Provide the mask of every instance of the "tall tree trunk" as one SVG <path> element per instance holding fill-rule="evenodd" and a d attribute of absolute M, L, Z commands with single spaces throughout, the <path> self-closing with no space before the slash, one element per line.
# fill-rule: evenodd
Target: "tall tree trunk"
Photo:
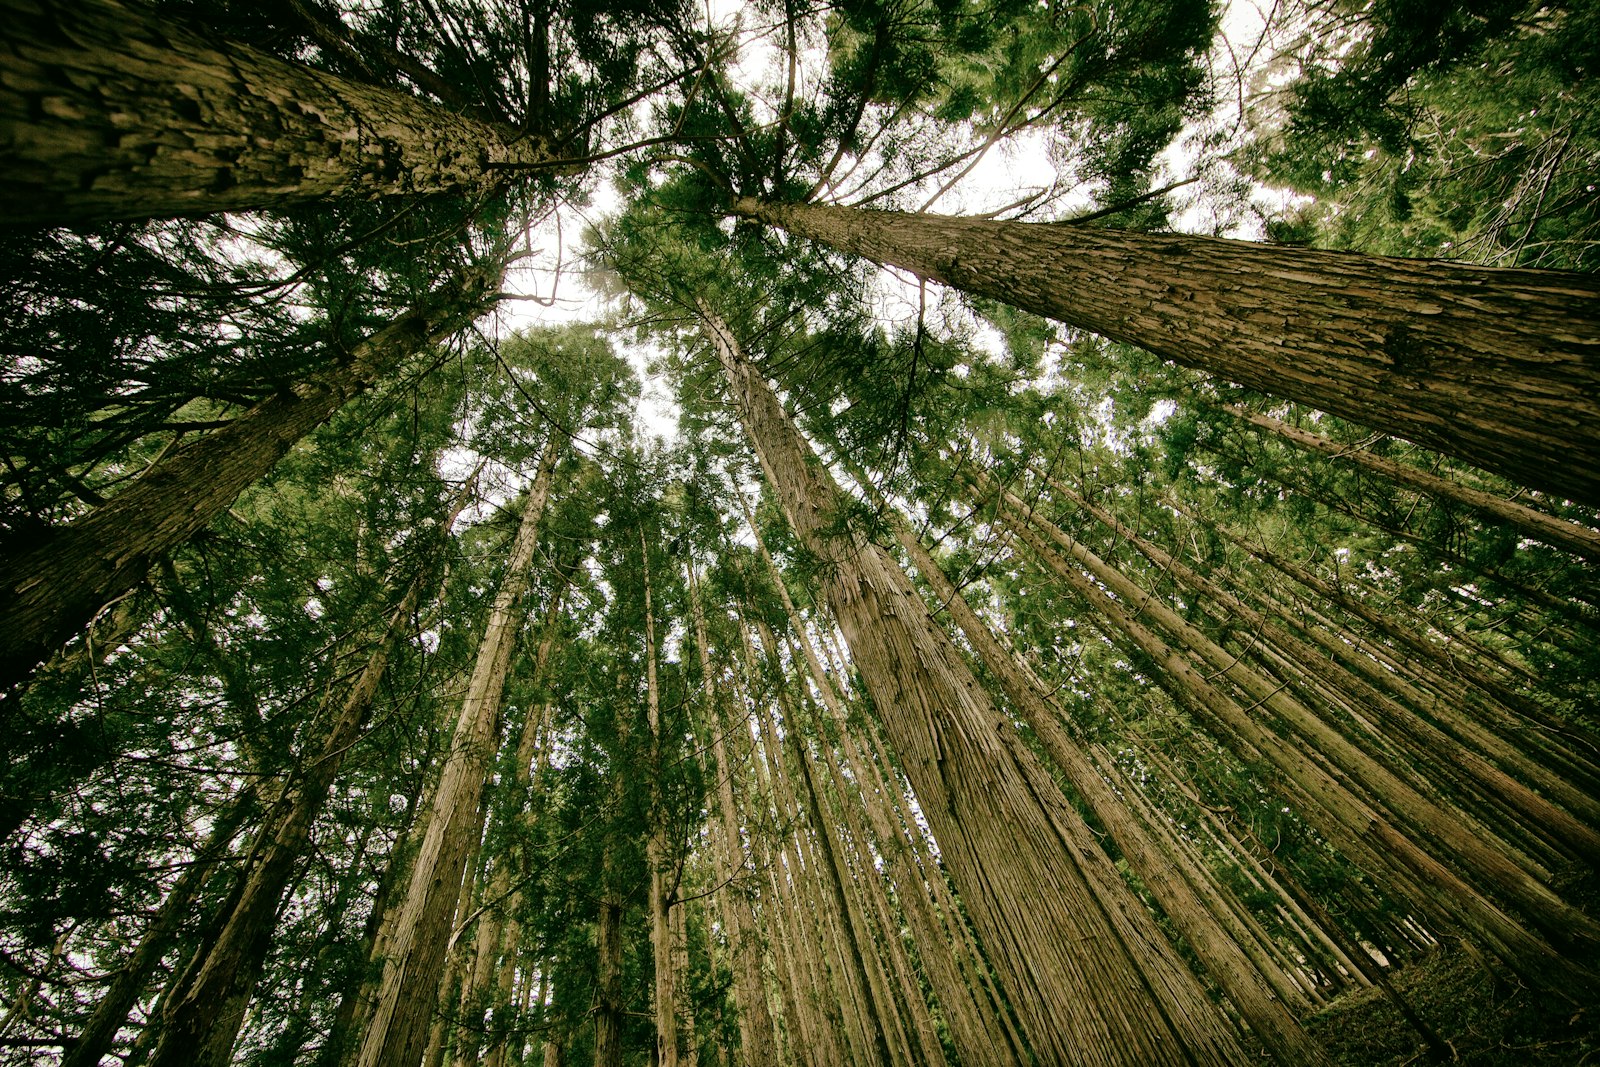
<path fill-rule="evenodd" d="M 491 306 L 500 284 L 499 269 L 469 271 L 347 352 L 335 355 L 327 369 L 266 400 L 218 430 L 174 452 L 113 498 L 77 521 L 51 532 L 41 544 L 0 564 L 0 695 L 28 676 L 39 661 L 87 625 L 102 606 L 140 582 L 152 562 L 208 525 L 246 488 L 266 474 L 290 448 L 409 355 L 454 333 Z"/>
<path fill-rule="evenodd" d="M 624 1007 L 622 996 L 622 928 L 623 904 L 608 896 L 600 901 L 596 944 L 597 972 L 594 1015 L 595 1024 L 594 1067 L 621 1067 L 623 1053 L 621 1042 Z"/>
<path fill-rule="evenodd" d="M 166 1006 L 161 1035 L 149 1061 L 151 1067 L 177 1067 L 184 1064 L 221 1067 L 230 1061 L 233 1047 L 255 985 L 273 943 L 274 922 L 293 871 L 310 840 L 313 823 L 325 805 L 346 753 L 361 735 L 389 662 L 428 584 L 430 568 L 423 568 L 413 577 L 396 605 L 359 676 L 346 692 L 321 746 L 297 783 L 292 784 L 263 820 L 263 836 L 239 875 L 245 884 L 224 926 L 182 999 Z M 467 501 L 469 484 L 458 495 L 440 529 L 446 534 Z M 333 714 L 330 698 L 323 714 Z"/>
<path fill-rule="evenodd" d="M 460 1067 L 479 1062 L 485 1007 L 495 1012 L 496 1025 L 489 1033 L 489 1048 L 483 1059 L 504 1056 L 507 1037 L 501 1025 L 501 1013 L 511 992 L 511 973 L 518 950 L 521 887 L 512 887 L 513 868 L 525 862 L 515 849 L 496 864 L 474 932 L 473 963 L 461 998 L 463 1025 L 457 1032 L 454 1063 Z M 518 807 L 510 821 L 530 830 L 537 816 L 520 810 L 532 787 L 536 760 L 542 764 L 545 750 L 539 744 L 547 726 L 550 706 L 546 701 L 530 708 L 523 723 L 516 750 L 516 767 L 507 794 Z M 551 597 L 530 675 L 535 682 L 543 682 L 560 633 L 563 603 L 571 572 L 566 564 L 559 564 L 560 576 Z M 501 966 L 495 967 L 497 955 L 505 957 Z"/>
<path fill-rule="evenodd" d="M 387 949 L 382 981 L 357 1059 L 357 1067 L 415 1067 L 423 1052 L 439 990 L 453 915 L 469 857 L 477 845 L 478 808 L 498 735 L 502 695 L 522 616 L 519 603 L 531 584 L 531 567 L 558 454 L 559 431 L 552 425 L 534 480 L 525 494 L 523 515 L 490 611 L 434 800 L 432 815 Z"/>
<path fill-rule="evenodd" d="M 644 594 L 647 701 L 647 723 L 650 733 L 649 834 L 646 844 L 649 885 L 648 899 L 654 972 L 655 1062 L 659 1067 L 679 1067 L 678 987 L 679 978 L 670 911 L 674 904 L 677 852 L 669 838 L 670 822 L 665 808 L 661 776 L 663 772 L 662 729 L 660 717 L 654 607 L 649 562 L 649 549 L 642 526 L 640 530 L 641 562 Z"/>
<path fill-rule="evenodd" d="M 1172 234 L 1145 234 L 1066 224 L 1032 224 L 803 204 L 774 204 L 741 197 L 732 212 L 978 295 L 1003 301 L 1257 389 L 1383 429 L 1527 485 L 1600 506 L 1600 277 L 1390 258 Z"/>
<path fill-rule="evenodd" d="M 735 981 L 734 990 L 743 1059 L 750 1067 L 779 1067 L 775 1030 L 762 972 L 762 948 L 756 932 L 760 930 L 748 897 L 733 882 L 746 863 L 732 778 L 734 771 L 723 736 L 729 728 L 721 689 L 713 672 L 708 641 L 708 631 L 698 578 L 690 571 L 687 584 L 701 677 L 703 697 L 709 712 L 704 719 L 716 770 L 716 804 L 720 819 L 721 873 L 729 882 L 728 890 L 718 896 L 726 922 L 729 951 L 733 959 Z"/>
<path fill-rule="evenodd" d="M 1531 538 L 1600 563 L 1600 532 L 1501 497 L 1373 453 L 1363 448 L 1345 445 L 1270 416 L 1254 412 L 1235 404 L 1223 406 L 1228 413 L 1303 450 L 1346 462 L 1433 497 L 1454 502 L 1515 527 Z"/>
<path fill-rule="evenodd" d="M 111 0 L 6 0 L 0 27 L 0 63 L 7 71 L 0 100 L 0 224 L 52 226 L 280 207 L 337 196 L 419 195 L 453 190 L 481 194 L 502 178 L 496 167 L 540 165 L 552 161 L 544 140 L 461 115 L 397 90 L 344 79 L 173 23 L 142 6 Z"/>
<path fill-rule="evenodd" d="M 118 970 L 74 1044 L 64 1052 L 60 1067 L 96 1067 L 109 1052 L 119 1031 L 127 1023 L 130 1012 L 172 944 L 185 919 L 191 916 L 197 897 L 257 800 L 255 788 L 248 786 L 237 795 L 213 825 L 207 843 L 173 885 L 131 956 Z"/>
<path fill-rule="evenodd" d="M 1100 849 L 1091 832 L 970 674 L 951 640 L 936 626 L 903 572 L 873 543 L 829 529 L 839 511 L 839 493 L 725 327 L 703 310 L 702 324 L 720 356 L 738 414 L 794 530 L 811 551 L 832 563 L 825 583 L 829 599 L 980 938 L 1038 1056 L 1060 1064 L 1238 1063 L 1246 1058 L 1232 1029 L 1213 1006 Z"/>
<path fill-rule="evenodd" d="M 1106 829 L 1135 872 L 1258 1037 L 1286 1062 L 1305 1064 L 1332 1064 L 1325 1050 L 1311 1040 L 1240 946 L 1244 936 L 1224 928 L 1203 897 L 1191 870 L 1168 852 L 1138 819 L 1125 798 L 1132 786 L 1105 773 L 1116 771 L 1113 764 L 1097 767 L 1068 735 L 1050 701 L 973 610 L 899 515 L 892 515 L 891 524 L 903 549 L 986 667 L 1000 683 L 1014 710 L 1028 723 L 1050 757 Z"/>
<path fill-rule="evenodd" d="M 1388 870 L 1389 885 L 1430 917 L 1474 934 L 1523 975 L 1547 990 L 1580 989 L 1596 981 L 1586 966 L 1559 954 L 1395 826 L 1391 817 L 1356 791 L 1360 788 L 1260 722 L 1161 638 L 1142 617 L 1159 618 L 1167 633 L 1185 629 L 1164 606 L 1135 590 L 1115 589 L 1116 599 L 1065 562 L 1033 527 L 1049 525 L 1040 519 L 1022 520 L 1013 512 L 1007 522 L 1050 572 L 1060 578 L 1163 670 L 1180 700 L 1195 711 L 1247 762 L 1263 760 L 1280 773 L 1279 783 L 1304 817 L 1355 861 Z M 1334 737 L 1320 739 L 1338 749 L 1342 761 L 1362 765 L 1365 780 L 1376 783 L 1384 796 L 1399 803 L 1475 872 L 1508 896 L 1521 898 L 1530 917 L 1555 939 L 1570 941 L 1578 954 L 1588 954 L 1593 924 L 1526 873 L 1463 829 L 1453 818 L 1370 766 L 1370 761 Z M 1096 567 L 1095 577 L 1121 585 L 1123 579 L 1110 568 Z M 1235 676 L 1232 658 L 1223 653 L 1219 675 Z M 1071 554 L 1084 562 L 1091 554 L 1078 545 Z M 1273 695 L 1273 710 L 1294 712 Z"/>

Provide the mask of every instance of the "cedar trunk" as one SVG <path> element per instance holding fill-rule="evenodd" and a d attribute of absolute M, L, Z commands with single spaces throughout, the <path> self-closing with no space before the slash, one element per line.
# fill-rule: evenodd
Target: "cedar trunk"
<path fill-rule="evenodd" d="M 499 180 L 498 165 L 540 165 L 551 158 L 541 140 L 464 116 L 396 90 L 344 79 L 171 23 L 141 6 L 110 0 L 4 0 L 0 35 L 0 225 L 59 225 L 281 207 L 336 196 L 418 195 L 453 190 L 481 193 Z"/>
<path fill-rule="evenodd" d="M 526 493 L 522 520 L 508 555 L 505 572 L 492 604 L 433 803 L 429 825 L 387 948 L 383 976 L 356 1062 L 358 1067 L 414 1067 L 424 1053 L 437 1001 L 453 919 L 468 861 L 479 842 L 479 807 L 499 729 L 502 695 L 521 620 L 520 601 L 529 588 L 540 523 L 558 455 L 558 435 L 552 427 L 535 479 Z"/>
<path fill-rule="evenodd" d="M 1600 505 L 1600 277 L 1392 258 L 1173 234 L 1140 234 L 1084 226 L 1008 222 L 815 205 L 772 204 L 742 197 L 733 212 L 984 297 L 994 298 L 1273 395 L 1295 400 L 1450 454 L 1522 484 Z"/>
<path fill-rule="evenodd" d="M 1238 1040 L 1105 857 L 1093 835 L 974 679 L 953 643 L 934 623 L 906 577 L 880 547 L 831 530 L 839 493 L 727 330 L 707 312 L 701 322 L 722 361 L 736 409 L 791 523 L 806 546 L 828 562 L 827 596 L 985 948 L 1040 1060 L 1060 1064 L 1199 1064 L 1244 1062 Z"/>
<path fill-rule="evenodd" d="M 310 842 L 313 824 L 325 806 L 345 755 L 361 736 L 392 655 L 404 634 L 426 586 L 428 569 L 424 567 L 409 583 L 357 679 L 345 694 L 320 748 L 298 782 L 292 784 L 264 820 L 260 837 L 238 876 L 244 885 L 221 932 L 199 967 L 198 975 L 180 1000 L 165 1007 L 161 1036 L 149 1061 L 150 1067 L 177 1067 L 188 1064 L 221 1067 L 229 1062 L 248 1005 L 275 937 L 275 920 L 294 871 Z M 448 531 L 468 498 L 464 487 L 441 530 Z"/>
<path fill-rule="evenodd" d="M 79 520 L 51 532 L 43 542 L 0 565 L 0 695 L 17 685 L 55 648 L 84 628 L 104 604 L 138 584 L 154 560 L 187 540 L 223 512 L 243 490 L 264 476 L 288 450 L 407 356 L 453 333 L 486 308 L 485 294 L 497 291 L 500 278 L 476 274 L 459 280 L 425 306 L 414 307 L 316 375 L 264 401 L 224 427 L 172 453 L 123 491 Z"/>

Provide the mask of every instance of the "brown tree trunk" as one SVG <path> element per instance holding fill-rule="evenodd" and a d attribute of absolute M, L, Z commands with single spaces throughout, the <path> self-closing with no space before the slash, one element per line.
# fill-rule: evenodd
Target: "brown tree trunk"
<path fill-rule="evenodd" d="M 738 1021 L 743 1059 L 751 1067 L 779 1067 L 776 1033 L 763 978 L 761 940 L 756 936 L 759 927 L 747 896 L 733 883 L 746 864 L 733 785 L 733 766 L 723 737 L 728 728 L 721 688 L 713 673 L 705 615 L 698 580 L 691 570 L 687 582 L 692 620 L 702 677 L 702 689 L 709 712 L 704 719 L 716 770 L 716 791 L 722 864 L 717 873 L 731 882 L 728 890 L 719 895 L 727 927 L 727 940 L 733 960 Z"/>
<path fill-rule="evenodd" d="M 596 943 L 597 973 L 594 1014 L 595 1024 L 594 1067 L 622 1067 L 621 1033 L 623 1016 L 622 985 L 622 904 L 608 897 L 600 902 Z"/>
<path fill-rule="evenodd" d="M 497 1025 L 489 1034 L 489 1047 L 482 1057 L 485 1062 L 505 1055 L 506 1035 L 498 1024 L 511 992 L 511 973 L 518 950 L 520 890 L 512 888 L 512 869 L 519 861 L 520 851 L 500 856 L 476 918 L 473 946 L 473 962 L 462 991 L 461 1012 L 465 1024 L 458 1030 L 453 1062 L 459 1067 L 467 1067 L 478 1062 L 486 1008 L 494 1012 Z M 517 806 L 529 795 L 537 758 L 542 764 L 544 750 L 538 746 L 547 724 L 550 706 L 544 702 L 529 709 L 518 738 L 516 767 L 507 794 Z M 561 626 L 561 613 L 570 570 L 560 564 L 561 576 L 551 596 L 530 676 L 536 682 L 544 680 Z M 517 810 L 510 820 L 531 830 L 536 814 Z M 497 956 L 504 956 L 504 962 L 496 968 Z"/>
<path fill-rule="evenodd" d="M 499 272 L 476 272 L 459 278 L 423 305 L 413 308 L 345 354 L 336 355 L 327 369 L 264 401 L 224 427 L 174 452 L 117 495 L 79 520 L 51 532 L 41 544 L 0 564 L 0 695 L 28 676 L 38 662 L 88 624 L 100 607 L 136 585 L 155 559 L 200 531 L 229 506 L 242 491 L 265 475 L 289 449 L 410 354 L 455 332 L 491 305 L 499 286 Z"/>
<path fill-rule="evenodd" d="M 1276 396 L 1296 400 L 1450 454 L 1524 484 L 1600 506 L 1600 277 L 1371 256 L 1172 234 L 1143 234 L 1083 226 L 1008 222 L 815 205 L 773 204 L 741 197 L 732 212 L 984 297 L 997 299 Z"/>
<path fill-rule="evenodd" d="M 119 969 L 75 1043 L 64 1051 L 60 1067 L 97 1067 L 108 1053 L 133 1008 L 184 922 L 191 915 L 198 894 L 212 874 L 247 814 L 256 806 L 256 789 L 247 787 L 237 795 L 213 825 L 206 847 L 193 859 L 173 885 L 130 958 Z"/>
<path fill-rule="evenodd" d="M 429 1021 L 436 1005 L 454 911 L 468 860 L 477 845 L 478 810 L 499 729 L 501 699 L 521 619 L 520 602 L 531 582 L 531 566 L 558 453 L 559 432 L 552 427 L 534 480 L 525 495 L 523 516 L 490 612 L 434 799 L 432 815 L 386 950 L 383 977 L 357 1060 L 358 1067 L 415 1067 L 427 1042 Z"/>
<path fill-rule="evenodd" d="M 814 462 L 798 432 L 721 323 L 703 311 L 702 323 L 723 364 L 733 401 L 769 480 L 802 543 L 830 564 L 826 585 L 829 600 L 977 931 L 1036 1053 L 1047 1062 L 1070 1064 L 1238 1063 L 1246 1058 L 1234 1034 L 1110 864 L 1089 830 L 974 679 L 950 639 L 934 623 L 903 572 L 876 545 L 831 529 L 840 505 L 838 490 Z"/>
<path fill-rule="evenodd" d="M 640 530 L 641 562 L 644 593 L 647 706 L 647 723 L 650 733 L 649 835 L 646 844 L 646 859 L 649 872 L 648 900 L 654 973 L 655 1063 L 660 1067 L 679 1067 L 678 975 L 670 909 L 675 905 L 676 855 L 668 836 L 670 822 L 665 811 L 661 781 L 663 763 L 654 610 L 649 561 L 649 549 L 642 526 Z"/>
<path fill-rule="evenodd" d="M 1117 592 L 1117 599 L 1066 563 L 1032 527 L 1049 525 L 1040 520 L 1021 520 L 1013 513 L 1008 523 L 1049 571 L 1065 582 L 1161 668 L 1175 689 L 1174 695 L 1200 714 L 1247 763 L 1262 759 L 1281 774 L 1278 782 L 1308 821 L 1357 862 L 1386 868 L 1391 887 L 1429 916 L 1477 935 L 1518 972 L 1546 989 L 1580 989 L 1596 980 L 1585 964 L 1569 959 L 1535 936 L 1392 824 L 1389 818 L 1357 791 L 1360 787 L 1264 725 L 1163 640 L 1141 617 L 1160 617 L 1167 632 L 1183 629 L 1161 605 L 1135 591 Z M 1530 919 L 1581 954 L 1589 954 L 1593 923 L 1554 896 L 1548 889 L 1459 827 L 1449 816 L 1366 766 L 1364 779 L 1379 784 L 1386 798 L 1403 801 L 1404 808 L 1498 891 L 1520 898 Z M 1345 762 L 1370 763 L 1332 738 L 1322 738 L 1340 748 Z M 1111 568 L 1095 568 L 1096 577 L 1121 582 Z M 1084 561 L 1090 555 L 1078 545 L 1073 557 Z M 1273 710 L 1287 709 L 1273 694 Z M 1236 675 L 1231 663 L 1217 674 Z M 1270 702 L 1258 696 L 1252 707 Z"/>
<path fill-rule="evenodd" d="M 357 679 L 347 691 L 318 752 L 298 782 L 292 784 L 263 821 L 263 838 L 255 847 L 238 877 L 245 883 L 224 926 L 181 1001 L 166 1006 L 160 1038 L 149 1060 L 150 1067 L 178 1067 L 185 1064 L 222 1066 L 230 1061 L 233 1047 L 255 985 L 273 941 L 275 919 L 293 871 L 309 842 L 313 823 L 324 806 L 344 758 L 363 730 L 393 651 L 403 636 L 429 580 L 426 568 L 409 583 Z M 440 529 L 447 532 L 468 499 L 465 486 Z"/>
<path fill-rule="evenodd" d="M 1516 527 L 1531 538 L 1593 561 L 1600 561 L 1600 532 L 1515 502 L 1353 446 L 1347 446 L 1266 415 L 1250 411 L 1238 405 L 1228 404 L 1223 407 L 1230 414 L 1307 451 L 1344 461 L 1436 498 L 1452 501 Z"/>
<path fill-rule="evenodd" d="M 393 89 L 344 79 L 170 22 L 139 5 L 110 0 L 6 0 L 0 28 L 0 154 L 0 224 L 53 226 L 278 207 L 338 196 L 419 195 L 453 190 L 481 194 L 500 180 L 499 165 L 523 167 L 551 162 L 543 140 L 464 116 Z"/>
<path fill-rule="evenodd" d="M 1332 1064 L 1326 1052 L 1309 1037 L 1240 947 L 1241 935 L 1225 929 L 1188 876 L 1193 873 L 1148 832 L 1124 799 L 1131 785 L 1105 776 L 1115 765 L 1096 767 L 1067 734 L 1054 707 L 969 605 L 897 513 L 890 520 L 900 543 L 940 604 L 944 605 L 968 642 L 1000 684 L 1013 707 L 1032 728 L 1046 752 L 1105 827 L 1143 883 L 1259 1038 L 1287 1063 Z"/>

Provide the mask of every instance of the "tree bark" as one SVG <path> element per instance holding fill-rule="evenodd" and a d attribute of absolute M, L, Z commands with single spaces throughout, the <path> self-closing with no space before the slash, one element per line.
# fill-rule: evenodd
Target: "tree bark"
<path fill-rule="evenodd" d="M 997 221 L 803 204 L 775 204 L 741 197 L 732 212 L 977 295 L 1005 302 L 1273 395 L 1299 401 L 1466 460 L 1522 484 L 1600 506 L 1600 277 L 1556 272 L 1492 268 L 1269 245 L 1176 234 L 1143 234 L 1080 226 Z"/>
<path fill-rule="evenodd" d="M 1600 532 L 1515 502 L 1353 446 L 1348 446 L 1275 418 L 1229 403 L 1223 407 L 1228 413 L 1301 449 L 1349 463 L 1436 498 L 1451 501 L 1516 527 L 1529 537 L 1592 561 L 1600 561 Z"/>
<path fill-rule="evenodd" d="M 1069 1064 L 1239 1063 L 1247 1059 L 1234 1034 L 1116 873 L 1089 831 L 967 670 L 955 646 L 934 623 L 903 572 L 874 544 L 829 528 L 838 510 L 838 488 L 816 467 L 803 440 L 723 325 L 702 309 L 702 324 L 722 362 L 736 408 L 771 484 L 801 541 L 828 562 L 827 595 L 976 928 L 1035 1052 L 1046 1062 Z"/>
<path fill-rule="evenodd" d="M 344 79 L 170 22 L 143 6 L 111 0 L 5 0 L 0 46 L 0 224 L 50 226 L 282 207 L 326 198 L 486 191 L 503 177 L 497 166 L 527 167 L 552 161 L 544 140 L 474 119 L 393 89 Z"/>
<path fill-rule="evenodd" d="M 1241 948 L 1242 935 L 1225 929 L 1189 878 L 1194 873 L 1168 853 L 1144 827 L 1124 798 L 1131 785 L 1105 776 L 1115 765 L 1096 766 L 1067 734 L 1054 707 L 957 590 L 897 512 L 890 519 L 898 539 L 939 603 L 943 604 L 980 659 L 1000 683 L 1014 710 L 1028 723 L 1050 757 L 1101 822 L 1158 903 L 1259 1038 L 1287 1063 L 1332 1065 L 1329 1056 L 1306 1033 Z"/>
<path fill-rule="evenodd" d="M 508 555 L 505 571 L 493 601 L 433 803 L 433 813 L 387 948 L 382 981 L 356 1062 L 358 1067 L 415 1067 L 427 1043 L 429 1022 L 435 1007 L 455 908 L 469 856 L 477 844 L 478 809 L 498 732 L 503 691 L 521 620 L 519 603 L 531 583 L 531 566 L 558 453 L 559 431 L 552 427 L 534 480 L 526 494 L 522 520 Z"/>
<path fill-rule="evenodd" d="M 329 368 L 255 406 L 226 426 L 174 452 L 117 495 L 82 518 L 51 532 L 42 543 L 0 565 L 0 695 L 13 688 L 58 646 L 83 629 L 103 605 L 139 583 L 153 561 L 207 526 L 246 488 L 264 476 L 290 448 L 409 355 L 452 334 L 490 306 L 499 287 L 499 271 L 472 270 L 345 353 L 335 354 Z"/>
<path fill-rule="evenodd" d="M 755 936 L 759 927 L 747 896 L 731 883 L 746 865 L 732 778 L 733 768 L 723 737 L 728 728 L 720 687 L 714 677 L 708 641 L 708 630 L 697 577 L 690 571 L 687 584 L 707 715 L 705 724 L 716 769 L 716 805 L 719 815 L 722 859 L 729 888 L 719 896 L 727 927 L 727 938 L 734 967 L 734 989 L 743 1059 L 750 1067 L 779 1067 L 776 1033 L 763 979 L 761 942 Z"/>

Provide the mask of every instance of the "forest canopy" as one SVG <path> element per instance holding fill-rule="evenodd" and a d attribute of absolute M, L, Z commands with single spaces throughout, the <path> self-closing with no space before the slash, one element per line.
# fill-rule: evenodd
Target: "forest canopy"
<path fill-rule="evenodd" d="M 841 0 L 835 3 L 500 0 L 9 0 L 0 29 L 0 1039 L 0 1065 L 910 1067 L 914 1065 L 1574 1064 L 1600 1053 L 1600 582 L 1600 139 L 1595 0 L 1284 0 L 1268 9 L 1200 0 Z"/>

